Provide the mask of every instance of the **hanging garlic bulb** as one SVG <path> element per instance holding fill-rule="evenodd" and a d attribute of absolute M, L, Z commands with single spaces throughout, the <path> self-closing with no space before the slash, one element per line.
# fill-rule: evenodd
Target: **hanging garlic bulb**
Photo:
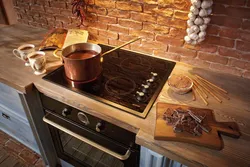
<path fill-rule="evenodd" d="M 204 17 L 203 20 L 204 20 L 204 24 L 208 24 L 209 23 L 211 19 L 208 17 Z"/>
<path fill-rule="evenodd" d="M 200 31 L 205 31 L 207 27 L 207 26 L 208 25 L 204 24 L 200 26 L 199 25 Z"/>
<path fill-rule="evenodd" d="M 187 36 L 189 36 L 192 40 L 196 40 L 200 37 L 196 34 L 198 33 L 193 33 Z"/>
<path fill-rule="evenodd" d="M 194 33 L 198 33 L 199 31 L 199 27 L 196 25 L 194 25 L 190 27 L 190 30 Z"/>
<path fill-rule="evenodd" d="M 202 17 L 206 17 L 208 14 L 206 9 L 201 9 L 199 12 L 199 16 Z"/>
<path fill-rule="evenodd" d="M 195 15 L 191 12 L 188 14 L 189 20 L 194 21 L 196 17 L 196 15 Z"/>
<path fill-rule="evenodd" d="M 211 7 L 213 3 L 213 1 L 211 0 L 204 0 L 201 4 L 201 8 L 205 9 Z"/>
<path fill-rule="evenodd" d="M 194 22 L 196 26 L 197 25 L 202 25 L 203 23 L 203 19 L 199 17 L 197 18 L 196 18 Z"/>
<path fill-rule="evenodd" d="M 206 34 L 206 32 L 201 32 L 198 34 L 199 38 L 205 38 Z"/>
<path fill-rule="evenodd" d="M 191 0 L 192 5 L 197 6 L 195 7 L 200 8 L 201 6 L 201 1 L 199 0 Z"/>
<path fill-rule="evenodd" d="M 193 14 L 198 15 L 199 13 L 199 9 L 197 7 L 193 6 L 192 7 L 191 5 L 190 10 Z"/>
<path fill-rule="evenodd" d="M 194 26 L 194 22 L 190 20 L 188 20 L 187 23 L 187 24 L 190 28 L 193 24 Z"/>
<path fill-rule="evenodd" d="M 185 42 L 190 43 L 192 42 L 192 40 L 189 36 L 185 36 L 184 38 Z"/>
<path fill-rule="evenodd" d="M 189 20 L 187 22 L 188 27 L 186 31 L 187 32 L 187 36 L 184 37 L 185 42 L 190 44 L 195 45 L 205 40 L 207 25 L 211 20 L 208 16 L 212 13 L 212 8 L 213 0 L 191 0 L 192 7 L 191 5 L 190 9 L 190 13 L 188 15 Z"/>

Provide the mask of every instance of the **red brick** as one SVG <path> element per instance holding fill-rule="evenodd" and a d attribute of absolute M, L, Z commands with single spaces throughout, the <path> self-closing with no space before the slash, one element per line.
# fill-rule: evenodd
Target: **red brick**
<path fill-rule="evenodd" d="M 131 40 L 135 37 L 134 36 L 123 34 L 119 34 L 119 40 L 122 41 L 126 42 Z M 140 44 L 140 41 L 142 40 L 139 40 L 133 43 L 137 43 Z"/>
<path fill-rule="evenodd" d="M 107 30 L 108 26 L 106 23 L 100 22 L 89 22 L 88 25 L 90 27 L 94 27 L 100 29 Z"/>
<path fill-rule="evenodd" d="M 237 50 L 250 52 L 250 42 L 242 41 L 237 40 L 236 43 L 236 48 Z"/>
<path fill-rule="evenodd" d="M 240 52 L 234 49 L 231 49 L 223 47 L 219 47 L 218 52 L 221 56 L 232 57 L 236 58 L 240 58 L 241 55 Z"/>
<path fill-rule="evenodd" d="M 142 10 L 142 6 L 141 4 L 127 1 L 117 1 L 116 4 L 116 8 L 122 10 L 136 11 L 141 12 Z"/>
<path fill-rule="evenodd" d="M 229 47 L 233 48 L 234 46 L 234 42 L 236 41 L 229 39 L 220 37 L 212 36 L 207 36 L 206 38 L 207 43 L 212 44 L 218 45 L 222 46 Z"/>
<path fill-rule="evenodd" d="M 247 53 L 241 53 L 241 57 L 243 60 L 247 60 L 250 61 L 250 53 L 249 52 Z"/>
<path fill-rule="evenodd" d="M 62 9 L 66 8 L 66 3 L 65 2 L 55 1 L 50 1 L 50 6 L 56 8 L 64 8 Z"/>
<path fill-rule="evenodd" d="M 223 4 L 230 5 L 240 6 L 244 6 L 246 1 L 247 0 L 217 0 L 213 3 Z"/>
<path fill-rule="evenodd" d="M 250 17 L 250 12 L 249 8 L 241 7 L 230 7 L 226 8 L 227 15 L 229 16 L 243 18 L 249 19 Z"/>
<path fill-rule="evenodd" d="M 158 10 L 158 5 L 152 4 L 154 5 L 150 4 L 144 4 L 143 8 L 143 12 L 146 13 L 151 13 L 149 14 L 153 13 Z"/>
<path fill-rule="evenodd" d="M 60 10 L 56 9 L 58 8 L 46 7 L 45 10 L 46 13 L 51 14 L 60 14 Z"/>
<path fill-rule="evenodd" d="M 115 9 L 108 9 L 108 15 L 111 16 L 115 17 L 119 16 L 119 18 L 130 18 L 130 11 L 119 10 Z"/>
<path fill-rule="evenodd" d="M 73 15 L 71 10 L 65 9 L 60 9 L 60 14 L 64 15 L 69 16 Z"/>
<path fill-rule="evenodd" d="M 25 14 L 20 15 L 22 16 L 22 19 L 27 19 L 25 20 L 33 21 L 33 17 L 31 15 Z"/>
<path fill-rule="evenodd" d="M 152 14 L 141 13 L 135 12 L 131 12 L 131 19 L 142 22 L 149 22 L 156 23 L 157 19 L 156 21 L 156 16 L 150 15 Z"/>
<path fill-rule="evenodd" d="M 220 31 L 220 27 L 215 25 L 211 25 L 209 24 L 207 28 L 206 33 L 212 35 L 218 35 Z"/>
<path fill-rule="evenodd" d="M 155 50 L 154 53 L 154 55 L 160 57 L 176 61 L 180 61 L 180 55 L 175 53 L 166 52 L 159 50 Z"/>
<path fill-rule="evenodd" d="M 186 34 L 186 33 L 185 29 L 171 28 L 170 29 L 169 36 L 173 37 L 174 38 L 178 38 L 183 39 Z"/>
<path fill-rule="evenodd" d="M 55 16 L 56 20 L 61 21 L 65 23 L 71 23 L 71 18 L 63 15 L 57 15 Z"/>
<path fill-rule="evenodd" d="M 109 25 L 108 29 L 111 31 L 122 33 L 127 34 L 129 33 L 129 29 L 118 25 Z"/>
<path fill-rule="evenodd" d="M 240 34 L 239 36 L 241 37 L 239 38 L 245 41 L 250 41 L 250 32 L 246 31 L 240 31 L 239 35 Z"/>
<path fill-rule="evenodd" d="M 249 31 L 250 29 L 250 20 L 244 20 L 242 24 L 242 29 L 247 30 Z"/>
<path fill-rule="evenodd" d="M 155 11 L 153 12 L 155 13 L 162 16 L 167 17 L 172 17 L 174 12 L 173 9 L 165 8 L 156 8 L 151 10 Z"/>
<path fill-rule="evenodd" d="M 44 7 L 42 6 L 36 5 L 32 5 L 31 7 L 30 5 L 30 10 L 34 12 L 37 12 L 38 14 L 38 10 L 39 12 L 44 11 Z"/>
<path fill-rule="evenodd" d="M 25 149 L 19 154 L 19 158 L 20 157 L 25 160 L 28 164 L 33 165 L 36 163 L 39 158 L 39 154 L 38 156 L 35 152 L 33 152 L 30 150 Z"/>
<path fill-rule="evenodd" d="M 102 15 L 107 15 L 107 9 L 105 8 L 94 6 L 88 6 L 87 9 L 88 12 L 90 12 Z"/>
<path fill-rule="evenodd" d="M 226 6 L 222 4 L 215 4 L 217 3 L 213 4 L 212 13 L 215 14 L 227 15 L 227 13 Z"/>
<path fill-rule="evenodd" d="M 101 36 L 97 35 L 96 37 L 96 41 L 97 41 L 103 44 L 108 44 L 108 38 L 104 36 Z"/>
<path fill-rule="evenodd" d="M 114 46 L 118 46 L 124 44 L 124 41 L 120 41 L 112 39 L 109 39 L 109 43 L 107 44 Z M 130 50 L 130 45 L 127 45 L 122 48 L 122 49 L 126 49 Z"/>
<path fill-rule="evenodd" d="M 212 53 L 215 53 L 216 52 L 218 47 L 214 45 L 206 44 L 201 44 L 193 45 L 185 44 L 184 47 L 186 48 L 195 50 L 200 51 Z"/>
<path fill-rule="evenodd" d="M 97 14 L 93 13 L 88 13 L 87 18 L 86 16 L 86 21 L 91 21 L 91 22 L 99 20 L 98 19 L 98 18 Z"/>
<path fill-rule="evenodd" d="M 121 26 L 130 28 L 133 27 L 133 29 L 138 29 L 136 30 L 141 29 L 142 29 L 142 22 L 135 21 L 127 19 L 119 19 L 119 21 L 118 19 L 119 23 Z"/>
<path fill-rule="evenodd" d="M 34 0 L 34 4 L 39 5 L 49 6 L 49 1 L 45 0 Z"/>
<path fill-rule="evenodd" d="M 228 73 L 231 74 L 239 76 L 241 76 L 241 70 L 238 69 L 233 67 L 227 66 L 220 64 L 216 64 L 212 63 L 210 66 L 210 69 L 220 72 Z"/>
<path fill-rule="evenodd" d="M 174 19 L 160 16 L 158 16 L 157 22 L 159 25 L 163 25 L 171 27 L 186 29 L 187 25 L 186 21 L 178 19 Z"/>
<path fill-rule="evenodd" d="M 250 62 L 245 62 L 245 66 L 244 69 L 249 70 L 250 70 Z"/>
<path fill-rule="evenodd" d="M 88 26 L 87 31 L 91 34 L 96 34 L 97 36 L 98 32 L 98 29 L 97 28 L 89 27 Z"/>
<path fill-rule="evenodd" d="M 104 30 L 99 30 L 99 35 L 105 37 L 114 39 L 118 39 L 118 33 L 110 31 Z"/>
<path fill-rule="evenodd" d="M 191 5 L 191 1 L 189 0 L 174 0 L 173 6 L 178 9 L 183 10 L 189 11 L 187 10 L 189 10 Z"/>
<path fill-rule="evenodd" d="M 173 46 L 182 46 L 184 42 L 184 40 L 178 39 L 173 38 L 166 35 L 157 35 L 156 37 L 156 41 L 157 41 L 161 42 L 165 44 L 169 44 Z"/>
<path fill-rule="evenodd" d="M 95 0 L 95 5 L 100 6 L 98 7 L 111 8 L 115 8 L 115 2 L 117 1 L 111 0 Z"/>
<path fill-rule="evenodd" d="M 130 29 L 129 31 L 129 35 L 138 36 L 139 36 L 145 39 L 149 40 L 153 40 L 154 38 L 154 33 L 152 32 L 147 31 L 139 30 Z"/>
<path fill-rule="evenodd" d="M 193 50 L 188 49 L 180 47 L 169 46 L 168 52 L 176 53 L 181 55 L 184 56 L 192 57 L 196 57 L 197 52 Z"/>
<path fill-rule="evenodd" d="M 245 69 L 246 62 L 241 60 L 235 59 L 229 59 L 229 65 L 232 67 L 237 67 L 238 68 Z"/>
<path fill-rule="evenodd" d="M 238 37 L 240 35 L 239 30 L 230 28 L 221 28 L 220 34 L 219 35 L 223 37 L 226 37 L 234 39 Z"/>
<path fill-rule="evenodd" d="M 132 50 L 144 53 L 152 55 L 153 53 L 153 49 L 151 48 L 141 46 L 143 45 L 132 43 L 130 47 L 131 47 L 131 51 Z"/>
<path fill-rule="evenodd" d="M 163 26 L 156 24 L 155 24 L 144 22 L 143 25 L 143 30 L 151 31 L 155 33 L 162 34 L 168 34 L 169 32 L 169 27 Z"/>
<path fill-rule="evenodd" d="M 188 20 L 188 12 L 179 11 L 175 11 L 174 14 L 174 18 L 185 20 Z"/>
<path fill-rule="evenodd" d="M 158 5 L 161 7 L 169 7 L 167 8 L 172 7 L 173 7 L 174 1 L 176 0 L 158 0 Z"/>
<path fill-rule="evenodd" d="M 183 62 L 190 64 L 193 66 L 196 66 L 204 68 L 209 68 L 209 67 L 211 63 L 203 60 L 197 59 L 195 59 L 191 57 L 181 56 L 180 61 Z"/>
<path fill-rule="evenodd" d="M 46 18 L 37 17 L 33 17 L 35 22 L 43 24 L 47 24 L 47 22 Z"/>
<path fill-rule="evenodd" d="M 216 55 L 217 54 L 210 54 L 202 52 L 199 52 L 198 55 L 199 59 L 203 60 L 217 63 L 226 65 L 228 62 L 228 58 Z"/>
<path fill-rule="evenodd" d="M 26 3 L 24 3 L 18 2 L 18 5 L 17 5 L 19 8 L 29 10 L 30 9 L 30 5 Z M 36 6 L 37 6 L 37 5 L 36 4 Z"/>
<path fill-rule="evenodd" d="M 246 78 L 250 79 L 250 71 L 246 71 L 243 73 L 243 77 Z"/>
<path fill-rule="evenodd" d="M 130 0 L 133 2 L 143 3 L 148 4 L 157 4 L 158 2 L 158 0 Z"/>
<path fill-rule="evenodd" d="M 141 45 L 144 47 L 151 48 L 155 50 L 167 50 L 168 46 L 160 42 L 154 41 L 152 41 L 142 40 Z"/>
<path fill-rule="evenodd" d="M 218 16 L 212 15 L 211 18 L 211 24 L 215 24 L 216 25 L 228 27 L 233 28 L 239 28 L 241 27 L 242 19 L 235 18 L 224 16 Z"/>
<path fill-rule="evenodd" d="M 100 16 L 99 14 L 98 19 L 99 21 L 104 23 L 115 24 L 117 23 L 117 18 L 113 17 L 105 16 Z"/>

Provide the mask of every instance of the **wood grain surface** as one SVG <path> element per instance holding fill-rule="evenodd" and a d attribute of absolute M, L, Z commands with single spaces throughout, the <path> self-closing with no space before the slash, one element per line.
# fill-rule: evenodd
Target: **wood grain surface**
<path fill-rule="evenodd" d="M 185 105 L 181 105 L 164 103 L 157 103 L 156 123 L 155 128 L 154 139 L 159 140 L 172 141 L 176 141 L 195 144 L 213 149 L 220 150 L 223 148 L 223 142 L 220 136 L 218 135 L 222 134 L 236 138 L 239 138 L 240 134 L 238 130 L 237 124 L 234 122 L 228 122 L 224 123 L 222 122 L 218 122 L 214 120 L 213 111 L 209 109 L 197 108 L 193 108 Z M 178 109 L 176 108 L 180 108 L 185 111 L 189 110 L 194 111 L 196 111 L 196 113 L 204 113 L 206 116 L 202 122 L 211 127 L 213 129 L 208 133 L 202 130 L 202 135 L 200 136 L 195 136 L 191 134 L 186 132 L 176 133 L 173 130 L 173 125 L 167 125 L 167 121 L 163 119 L 163 116 L 167 109 Z"/>

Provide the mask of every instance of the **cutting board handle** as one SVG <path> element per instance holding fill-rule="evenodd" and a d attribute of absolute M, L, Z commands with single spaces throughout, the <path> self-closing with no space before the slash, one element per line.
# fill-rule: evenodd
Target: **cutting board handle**
<path fill-rule="evenodd" d="M 238 126 L 235 122 L 217 122 L 215 126 L 216 127 L 218 132 L 221 134 L 235 138 L 239 138 L 240 136 L 240 134 Z"/>

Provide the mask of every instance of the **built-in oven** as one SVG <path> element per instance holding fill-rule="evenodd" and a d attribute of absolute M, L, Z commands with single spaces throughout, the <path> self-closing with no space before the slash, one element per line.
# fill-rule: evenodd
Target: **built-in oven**
<path fill-rule="evenodd" d="M 44 122 L 48 124 L 59 159 L 60 158 L 74 166 L 84 167 L 82 166 L 91 167 L 135 167 L 139 166 L 140 146 L 135 143 L 135 134 L 120 127 L 105 121 L 79 110 L 41 94 L 40 95 L 45 114 L 44 119 L 43 117 Z"/>

